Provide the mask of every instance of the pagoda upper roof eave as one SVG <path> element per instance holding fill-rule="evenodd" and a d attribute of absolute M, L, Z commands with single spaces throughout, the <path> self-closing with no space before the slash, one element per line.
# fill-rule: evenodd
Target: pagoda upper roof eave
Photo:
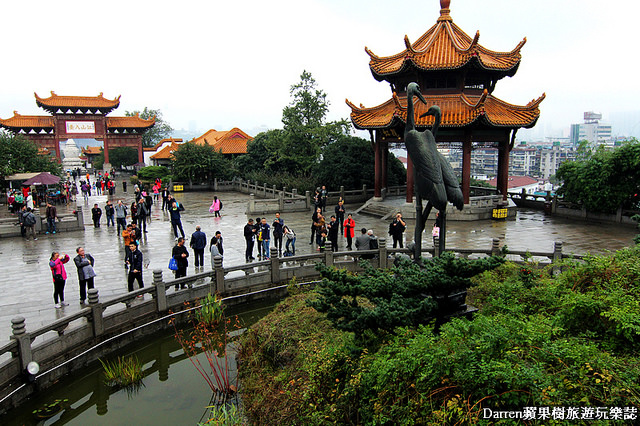
<path fill-rule="evenodd" d="M 19 115 L 15 110 L 13 117 L 6 119 L 0 119 L 0 127 L 16 132 L 23 130 L 27 132 L 38 129 L 45 130 L 54 130 L 54 118 L 50 116 Z"/>
<path fill-rule="evenodd" d="M 525 106 L 520 106 L 507 103 L 485 92 L 481 95 L 466 95 L 462 94 L 444 95 L 425 95 L 427 106 L 419 102 L 415 102 L 416 127 L 423 129 L 431 127 L 434 121 L 433 116 L 419 117 L 432 105 L 440 106 L 442 113 L 440 128 L 460 128 L 471 127 L 481 124 L 486 127 L 493 128 L 532 128 L 536 123 L 540 114 L 539 105 L 546 98 L 545 93 Z M 347 104 L 353 109 L 350 116 L 355 127 L 361 130 L 369 130 L 386 129 L 404 125 L 406 121 L 407 103 L 406 96 L 398 97 L 395 93 L 393 98 L 382 104 L 371 108 L 357 107 L 347 100 Z"/>
<path fill-rule="evenodd" d="M 393 83 L 404 75 L 408 74 L 415 77 L 415 71 L 424 74 L 458 71 L 463 72 L 466 70 L 492 74 L 495 80 L 499 80 L 505 77 L 513 77 L 517 72 L 521 61 L 517 61 L 512 68 L 501 70 L 492 69 L 486 67 L 475 57 L 464 63 L 457 65 L 453 65 L 449 67 L 435 68 L 425 68 L 411 60 L 405 61 L 400 69 L 392 72 L 384 73 L 378 73 L 374 68 L 370 67 L 370 70 L 374 79 L 380 82 L 385 81 Z"/>
<path fill-rule="evenodd" d="M 155 124 L 156 118 L 155 116 L 149 119 L 140 118 L 137 112 L 135 116 L 114 117 L 107 117 L 106 120 L 107 129 L 147 129 L 153 127 Z"/>
<path fill-rule="evenodd" d="M 521 59 L 520 51 L 526 42 L 526 37 L 510 52 L 496 52 L 479 45 L 479 31 L 473 39 L 455 24 L 447 11 L 439 20 L 412 44 L 405 35 L 404 43 L 406 47 L 403 51 L 392 56 L 382 57 L 376 55 L 369 49 L 365 47 L 365 51 L 370 57 L 370 68 L 375 77 L 392 75 L 403 71 L 407 62 L 412 62 L 416 69 L 423 71 L 434 70 L 447 70 L 463 68 L 471 60 L 476 59 L 485 71 L 507 72 L 517 67 Z"/>

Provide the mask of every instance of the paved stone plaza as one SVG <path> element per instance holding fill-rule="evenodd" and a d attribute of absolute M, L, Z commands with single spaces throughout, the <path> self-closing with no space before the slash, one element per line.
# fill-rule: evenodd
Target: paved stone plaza
<path fill-rule="evenodd" d="M 123 239 L 116 234 L 116 228 L 107 228 L 104 214 L 101 227 L 96 229 L 91 222 L 90 209 L 96 201 L 103 209 L 107 196 L 93 196 L 86 204 L 79 198 L 84 210 L 85 230 L 51 235 L 40 234 L 37 241 L 26 241 L 19 237 L 0 239 L 0 252 L 4 270 L 0 300 L 0 341 L 6 341 L 11 332 L 11 317 L 22 316 L 26 317 L 27 332 L 80 309 L 77 271 L 72 259 L 66 266 L 68 277 L 65 290 L 65 299 L 70 305 L 61 309 L 54 309 L 52 278 L 48 263 L 52 251 L 68 253 L 73 259 L 76 247 L 82 246 L 95 258 L 96 286 L 102 301 L 127 292 L 126 271 L 123 265 L 124 254 Z M 554 241 L 563 241 L 565 253 L 597 253 L 630 245 L 636 232 L 633 228 L 584 223 L 545 216 L 540 212 L 520 212 L 514 221 L 448 222 L 447 244 L 451 247 L 489 247 L 493 238 L 498 238 L 514 250 L 552 251 Z M 185 207 L 182 217 L 183 227 L 188 238 L 199 224 L 209 239 L 219 229 L 224 237 L 224 264 L 229 266 L 243 263 L 245 246 L 242 232 L 247 220 L 245 212 L 249 196 L 237 193 L 217 193 L 224 203 L 222 218 L 215 218 L 208 212 L 214 193 L 175 193 L 174 195 Z M 172 276 L 167 267 L 174 241 L 169 215 L 154 204 L 150 224 L 141 244 L 145 267 L 144 276 L 145 287 L 152 284 L 152 269 L 162 269 L 166 280 Z M 297 254 L 309 254 L 316 246 L 309 245 L 311 212 L 283 214 L 283 219 L 298 235 Z M 390 239 L 387 234 L 388 222 L 364 215 L 355 215 L 356 230 L 365 227 L 374 229 L 376 235 Z M 116 195 L 111 198 L 114 202 L 121 198 L 130 206 L 133 199 L 133 192 L 130 184 L 128 193 L 122 193 L 119 181 Z M 193 254 L 190 249 L 188 275 L 194 274 Z M 413 223 L 409 222 L 404 238 L 412 240 Z M 426 232 L 423 247 L 432 247 L 430 233 Z M 210 256 L 205 250 L 205 270 L 211 270 Z M 344 237 L 339 239 L 341 251 L 345 246 Z M 360 207 L 347 204 L 348 210 Z M 268 223 L 273 222 L 273 215 L 268 215 Z"/>

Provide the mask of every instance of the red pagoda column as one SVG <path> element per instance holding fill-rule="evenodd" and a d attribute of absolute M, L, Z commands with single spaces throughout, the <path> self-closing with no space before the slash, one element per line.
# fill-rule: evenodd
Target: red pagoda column
<path fill-rule="evenodd" d="M 388 188 L 388 165 L 389 147 L 387 141 L 381 141 L 382 159 L 382 188 Z"/>
<path fill-rule="evenodd" d="M 380 134 L 376 131 L 376 138 L 374 146 L 375 169 L 374 174 L 375 172 L 374 193 L 374 197 L 381 198 L 382 180 L 382 151 Z"/>
<path fill-rule="evenodd" d="M 470 181 L 471 165 L 472 143 L 472 138 L 471 133 L 467 132 L 463 141 L 462 172 L 462 190 L 464 202 L 465 204 L 469 204 L 470 200 Z"/>
<path fill-rule="evenodd" d="M 109 151 L 108 142 L 108 135 L 105 135 L 103 139 L 103 143 L 104 159 L 104 164 L 109 163 L 109 158 L 108 149 Z"/>
<path fill-rule="evenodd" d="M 407 155 L 407 175 L 406 179 L 407 183 L 406 196 L 406 203 L 413 203 L 414 189 L 414 175 L 413 164 L 411 158 Z"/>
<path fill-rule="evenodd" d="M 509 162 L 509 143 L 507 139 L 500 142 L 498 153 L 498 160 L 497 183 L 497 188 L 499 192 L 503 195 L 503 200 L 507 201 L 508 184 Z"/>
<path fill-rule="evenodd" d="M 142 144 L 142 136 L 139 136 L 138 139 L 138 148 L 137 146 L 138 152 L 138 162 L 140 163 L 144 163 L 143 149 Z"/>

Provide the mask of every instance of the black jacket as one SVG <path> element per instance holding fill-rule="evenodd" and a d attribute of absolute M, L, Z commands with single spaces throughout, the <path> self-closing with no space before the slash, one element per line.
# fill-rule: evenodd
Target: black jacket
<path fill-rule="evenodd" d="M 244 236 L 247 241 L 251 240 L 254 237 L 255 233 L 255 227 L 254 225 L 246 224 L 244 227 Z"/>
<path fill-rule="evenodd" d="M 172 251 L 172 257 L 176 260 L 178 268 L 186 268 L 188 265 L 188 261 L 187 259 L 189 255 L 187 248 L 183 245 L 184 246 L 175 245 Z M 182 257 L 181 254 L 186 254 L 186 257 Z"/>
<path fill-rule="evenodd" d="M 130 267 L 130 274 L 135 270 L 142 272 L 143 264 L 143 255 L 139 249 L 133 251 L 128 253 L 126 259 L 129 263 Z"/>
<path fill-rule="evenodd" d="M 86 253 L 85 252 L 85 256 L 84 260 L 80 255 L 78 255 L 74 258 L 74 262 L 77 268 L 78 274 L 78 279 L 80 280 L 84 280 L 85 278 L 84 279 L 83 267 L 90 264 L 92 267 L 94 264 L 94 259 L 90 254 Z"/>

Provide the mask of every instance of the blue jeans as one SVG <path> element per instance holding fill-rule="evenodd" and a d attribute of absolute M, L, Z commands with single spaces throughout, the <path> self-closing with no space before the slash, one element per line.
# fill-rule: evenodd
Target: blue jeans
<path fill-rule="evenodd" d="M 47 218 L 47 232 L 56 232 L 56 229 L 55 218 Z"/>
<path fill-rule="evenodd" d="M 290 250 L 289 248 L 291 244 L 292 249 L 291 251 L 294 256 L 295 254 L 295 245 L 296 237 L 290 239 L 287 238 L 287 240 L 285 244 L 285 248 L 288 253 Z"/>
<path fill-rule="evenodd" d="M 269 248 L 270 240 L 263 240 L 263 260 L 264 258 L 268 258 L 270 257 L 270 253 Z"/>
<path fill-rule="evenodd" d="M 110 222 L 112 226 L 115 226 L 114 220 L 114 216 L 112 215 L 108 215 L 106 216 L 107 220 L 107 225 L 108 227 Z"/>

